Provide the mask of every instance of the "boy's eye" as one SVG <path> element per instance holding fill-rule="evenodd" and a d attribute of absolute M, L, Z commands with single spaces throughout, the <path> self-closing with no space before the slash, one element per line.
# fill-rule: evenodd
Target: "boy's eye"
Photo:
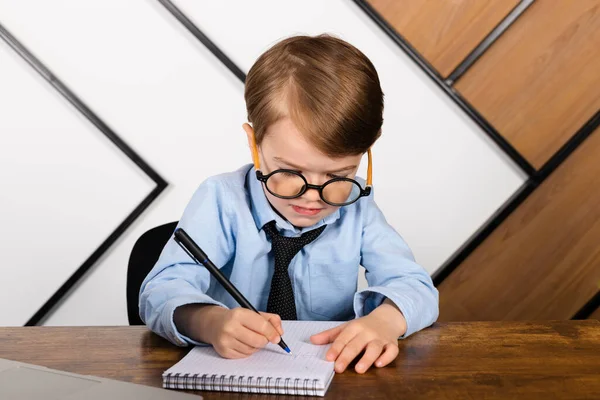
<path fill-rule="evenodd" d="M 332 174 L 328 174 L 328 178 L 329 177 L 332 179 L 339 178 L 343 178 L 343 176 Z"/>

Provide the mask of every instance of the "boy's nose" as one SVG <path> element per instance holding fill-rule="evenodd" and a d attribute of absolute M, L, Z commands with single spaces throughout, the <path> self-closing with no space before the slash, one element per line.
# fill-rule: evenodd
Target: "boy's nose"
<path fill-rule="evenodd" d="M 319 201 L 321 200 L 319 192 L 319 190 L 311 188 L 307 188 L 306 192 L 301 196 L 305 199 L 309 201 Z"/>

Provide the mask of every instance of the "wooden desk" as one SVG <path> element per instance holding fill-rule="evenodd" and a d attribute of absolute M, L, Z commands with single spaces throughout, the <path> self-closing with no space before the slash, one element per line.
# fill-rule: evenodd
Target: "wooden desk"
<path fill-rule="evenodd" d="M 326 398 L 356 399 L 360 398 L 379 399 L 505 399 L 600 398 L 600 322 L 593 320 L 589 321 L 452 323 L 436 325 L 400 342 L 400 354 L 393 365 L 359 376 L 352 370 L 335 376 Z M 187 350 L 178 348 L 151 333 L 144 327 L 30 327 L 26 328 L 0 328 L 0 357 L 49 367 L 81 374 L 87 374 L 161 387 L 161 373 L 184 356 Z M 275 395 L 246 395 L 235 393 L 202 392 L 204 398 L 283 398 Z"/>

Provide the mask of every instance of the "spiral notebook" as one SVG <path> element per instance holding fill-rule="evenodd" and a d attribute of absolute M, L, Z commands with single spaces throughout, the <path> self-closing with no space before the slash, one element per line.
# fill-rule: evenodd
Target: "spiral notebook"
<path fill-rule="evenodd" d="M 264 348 L 247 358 L 241 359 L 224 359 L 210 346 L 196 346 L 183 359 L 163 373 L 163 388 L 211 391 L 220 391 L 298 395 L 324 396 L 334 375 L 334 363 L 325 360 L 325 354 L 331 345 L 312 345 L 309 336 L 339 325 L 343 322 L 315 321 L 283 321 L 284 338 L 292 352 L 291 356 L 277 345 L 269 344 Z"/>

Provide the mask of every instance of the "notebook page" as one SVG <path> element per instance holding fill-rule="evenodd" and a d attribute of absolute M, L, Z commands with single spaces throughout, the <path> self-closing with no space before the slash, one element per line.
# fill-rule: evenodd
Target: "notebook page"
<path fill-rule="evenodd" d="M 313 345 L 310 341 L 310 336 L 338 325 L 343 322 L 315 321 L 283 321 L 284 339 L 292 351 L 291 355 L 287 353 L 277 345 L 269 344 L 264 348 L 247 358 L 241 359 L 224 359 L 211 347 L 195 347 L 179 362 L 164 373 L 167 374 L 195 374 L 222 377 L 236 376 L 238 379 L 252 377 L 272 377 L 310 379 L 318 379 L 324 384 L 330 377 L 333 371 L 334 362 L 325 361 L 325 354 L 331 345 Z"/>

